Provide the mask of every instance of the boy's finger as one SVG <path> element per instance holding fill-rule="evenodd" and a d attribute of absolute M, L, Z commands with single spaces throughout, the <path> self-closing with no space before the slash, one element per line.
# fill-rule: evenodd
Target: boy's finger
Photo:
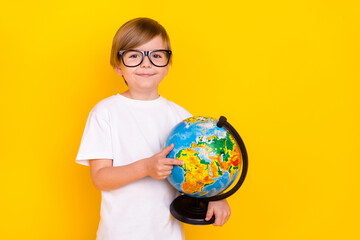
<path fill-rule="evenodd" d="M 163 168 L 164 171 L 171 171 L 173 169 L 173 165 L 167 164 L 168 165 L 164 165 Z"/>
<path fill-rule="evenodd" d="M 167 156 L 173 148 L 174 146 L 173 142 L 172 144 L 167 147 L 164 149 L 163 150 L 161 153 L 162 155 Z"/>
<path fill-rule="evenodd" d="M 170 158 L 167 158 L 167 164 L 172 165 L 184 165 L 185 162 L 184 161 Z"/>
<path fill-rule="evenodd" d="M 224 222 L 224 216 L 222 214 L 215 212 L 214 211 L 215 219 L 214 226 L 222 226 Z"/>

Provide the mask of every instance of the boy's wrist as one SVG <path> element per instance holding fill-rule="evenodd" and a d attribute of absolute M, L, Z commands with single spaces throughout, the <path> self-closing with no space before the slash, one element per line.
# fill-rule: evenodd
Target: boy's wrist
<path fill-rule="evenodd" d="M 148 165 L 147 167 L 149 160 L 148 162 L 148 158 L 146 158 L 139 161 L 139 163 L 140 167 L 139 165 L 139 169 L 144 177 L 149 176 L 149 170 Z"/>

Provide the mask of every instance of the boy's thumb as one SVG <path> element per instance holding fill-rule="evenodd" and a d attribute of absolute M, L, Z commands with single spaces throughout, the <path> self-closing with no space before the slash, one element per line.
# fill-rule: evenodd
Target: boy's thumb
<path fill-rule="evenodd" d="M 213 207 L 209 207 L 207 211 L 206 217 L 205 220 L 208 221 L 211 219 L 214 213 L 214 211 Z"/>

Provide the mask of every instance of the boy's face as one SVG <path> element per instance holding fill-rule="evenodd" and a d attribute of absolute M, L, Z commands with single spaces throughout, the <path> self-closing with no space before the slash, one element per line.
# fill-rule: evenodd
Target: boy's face
<path fill-rule="evenodd" d="M 115 67 L 115 70 L 119 76 L 123 76 L 127 83 L 130 91 L 135 91 L 141 93 L 150 93 L 156 91 L 157 94 L 158 85 L 167 74 L 169 69 L 169 65 L 162 67 L 157 67 L 152 64 L 147 56 L 146 56 L 143 61 L 139 66 L 135 67 L 125 67 L 122 62 L 119 67 Z M 158 49 L 166 49 L 166 47 L 161 36 L 157 36 L 148 42 L 133 49 L 137 50 L 148 51 Z"/>

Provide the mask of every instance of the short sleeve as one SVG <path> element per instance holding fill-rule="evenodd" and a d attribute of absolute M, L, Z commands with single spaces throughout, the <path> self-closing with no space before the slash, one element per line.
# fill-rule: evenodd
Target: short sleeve
<path fill-rule="evenodd" d="M 92 110 L 89 115 L 86 124 L 76 159 L 77 163 L 89 166 L 89 159 L 113 159 L 112 145 L 111 136 L 111 128 L 109 123 L 104 117 L 99 115 L 96 111 Z"/>
<path fill-rule="evenodd" d="M 194 116 L 193 115 L 185 109 L 181 107 L 181 111 L 180 109 L 181 113 L 182 119 L 183 120 L 187 118 Z"/>

